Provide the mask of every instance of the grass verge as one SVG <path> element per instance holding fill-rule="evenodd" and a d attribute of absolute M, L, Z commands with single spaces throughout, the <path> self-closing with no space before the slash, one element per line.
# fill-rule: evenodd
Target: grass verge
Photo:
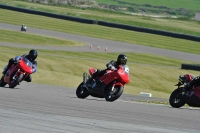
<path fill-rule="evenodd" d="M 140 16 L 135 16 L 122 13 L 117 13 L 112 11 L 95 9 L 96 8 L 90 9 L 86 8 L 78 8 L 67 6 L 54 6 L 42 4 L 33 3 L 29 2 L 12 0 L 0 0 L 0 3 L 25 8 L 42 11 L 54 13 L 61 14 L 78 17 L 87 18 L 96 20 L 100 20 L 125 24 L 150 28 L 175 32 L 200 36 L 200 25 L 197 21 L 189 20 L 166 19 L 164 18 L 156 18 Z"/>
<path fill-rule="evenodd" d="M 83 72 L 87 72 L 90 67 L 102 69 L 105 69 L 105 64 L 111 60 L 116 59 L 118 53 L 99 53 L 75 52 L 53 51 L 42 50 L 38 50 L 39 55 L 37 61 L 38 59 L 38 71 L 33 75 L 33 82 L 42 84 L 46 84 L 76 88 L 82 81 L 82 76 Z M 200 73 L 195 71 L 180 70 L 180 64 L 186 61 L 169 58 L 151 55 L 146 54 L 134 53 L 127 53 L 128 59 L 128 65 L 130 69 L 130 76 L 131 82 L 125 86 L 124 94 L 134 94 L 138 95 L 141 92 L 147 92 L 152 93 L 152 97 L 168 98 L 170 94 L 175 88 L 174 84 L 177 83 L 177 79 L 180 74 L 190 73 L 195 76 Z M 0 68 L 4 69 L 3 68 L 7 63 L 10 58 L 27 53 L 29 49 L 16 48 L 6 47 L 0 46 Z M 191 63 L 190 61 L 186 63 Z"/>
<path fill-rule="evenodd" d="M 179 39 L 168 37 L 150 34 L 131 31 L 124 30 L 120 29 L 106 27 L 95 25 L 85 24 L 68 21 L 57 19 L 46 17 L 35 15 L 33 15 L 6 10 L 4 10 L 0 9 L 0 15 L 1 17 L 0 22 L 18 25 L 25 23 L 28 27 L 32 27 L 57 31 L 83 35 L 88 36 L 99 38 L 101 38 L 118 41 L 148 46 L 161 48 L 166 49 L 181 51 L 191 53 L 199 54 L 199 51 L 200 47 L 199 42 L 189 41 L 190 40 Z"/>
<path fill-rule="evenodd" d="M 9 42 L 17 44 L 28 44 L 44 46 L 81 46 L 86 45 L 86 44 L 79 42 L 72 41 L 56 38 L 43 36 L 35 35 L 23 32 L 12 31 L 8 30 L 0 29 L 0 41 L 3 42 Z"/>

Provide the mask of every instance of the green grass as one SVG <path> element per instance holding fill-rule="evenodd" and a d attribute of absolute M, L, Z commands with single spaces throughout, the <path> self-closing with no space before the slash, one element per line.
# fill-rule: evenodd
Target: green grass
<path fill-rule="evenodd" d="M 139 4 L 149 4 L 155 6 L 165 6 L 169 8 L 183 8 L 191 10 L 200 10 L 200 1 L 198 0 L 118 0 L 118 1 L 123 2 Z M 96 1 L 100 4 L 118 5 L 122 6 L 125 5 L 125 4 L 117 2 L 117 1 L 111 0 L 94 0 Z M 130 4 L 129 6 L 131 6 Z"/>
<path fill-rule="evenodd" d="M 200 47 L 199 42 L 190 41 L 182 39 L 179 39 L 162 36 L 150 34 L 131 31 L 124 30 L 115 28 L 112 28 L 95 25 L 85 24 L 68 21 L 62 20 L 46 17 L 35 15 L 33 15 L 6 10 L 4 10 L 0 9 L 0 15 L 1 17 L 0 22 L 13 24 L 18 25 L 22 25 L 20 24 L 25 23 L 28 27 L 32 27 L 57 31 L 83 35 L 88 36 L 99 38 L 101 38 L 118 41 L 148 46 L 167 49 L 175 50 L 180 51 L 191 53 L 200 54 L 199 51 Z"/>
<path fill-rule="evenodd" d="M 167 17 L 172 16 L 176 16 L 179 18 L 185 18 L 189 19 L 193 18 L 196 13 L 200 11 L 200 1 L 194 0 L 153 0 L 147 1 L 149 0 L 140 0 L 142 1 L 134 0 L 106 0 L 95 0 L 100 4 L 106 5 L 110 5 L 115 6 L 115 8 L 117 11 L 126 12 L 135 12 L 139 13 L 144 12 L 142 13 L 148 14 L 160 16 L 165 16 Z M 123 7 L 123 9 L 117 9 L 116 7 Z"/>
<path fill-rule="evenodd" d="M 3 42 L 9 42 L 17 44 L 28 44 L 44 46 L 79 46 L 84 45 L 83 43 L 72 41 L 61 39 L 50 37 L 35 35 L 23 32 L 12 31 L 1 29 L 0 30 L 0 41 Z"/>
<path fill-rule="evenodd" d="M 90 25 L 55 19 L 40 16 L 21 13 L 4 10 L 0 10 L 1 22 L 19 25 L 24 23 L 30 27 L 42 28 L 60 31 L 97 37 L 126 42 L 135 43 L 143 45 L 173 49 L 197 53 L 199 52 L 199 43 L 180 39 L 176 39 L 165 37 L 148 34 L 116 29 L 94 25 Z M 196 76 L 200 73 L 196 71 L 181 70 L 180 67 L 182 63 L 194 63 L 192 62 L 170 58 L 152 55 L 137 53 L 125 53 L 128 57 L 128 65 L 130 69 L 130 76 L 131 82 L 125 86 L 125 90 L 124 93 L 129 94 L 138 94 L 142 91 L 152 93 L 153 97 L 168 98 L 170 94 L 175 88 L 174 84 L 176 84 L 178 76 L 186 73 L 190 73 L 195 76 Z M 82 76 L 83 72 L 88 72 L 89 67 L 104 69 L 107 62 L 116 58 L 118 54 L 116 53 L 98 53 L 76 52 L 56 51 L 38 50 L 39 55 L 38 60 L 38 69 L 37 73 L 33 74 L 33 82 L 38 83 L 70 87 L 72 88 L 76 88 L 82 80 Z M 0 46 L 0 68 L 3 68 L 11 57 L 18 55 L 26 54 L 30 49 L 14 48 Z M 28 33 L 24 33 L 18 32 L 22 34 L 17 38 L 24 38 L 24 42 L 29 42 L 29 44 L 34 44 L 31 42 L 36 40 L 35 39 L 31 39 Z M 13 36 L 17 32 L 13 32 L 1 38 L 3 39 L 7 38 L 6 42 L 12 42 Z M 39 45 L 48 41 L 41 42 L 45 37 L 41 36 L 38 40 Z"/>
<path fill-rule="evenodd" d="M 34 3 L 25 2 L 21 1 L 9 0 L 0 0 L 0 3 L 2 3 L 15 6 L 20 7 L 37 10 L 55 13 L 73 16 L 98 20 L 102 20 L 112 22 L 121 23 L 131 25 L 144 27 L 156 29 L 169 31 L 187 34 L 195 35 L 200 36 L 200 25 L 197 21 L 189 20 L 166 19 L 162 18 L 154 18 L 139 16 L 128 15 L 128 14 L 112 12 L 107 10 L 93 9 L 86 9 L 82 10 L 82 8 L 75 8 L 67 6 L 67 7 L 52 6 Z"/>
<path fill-rule="evenodd" d="M 39 55 L 37 59 L 38 61 L 38 71 L 32 75 L 34 83 L 46 84 L 76 88 L 82 80 L 82 76 L 83 72 L 87 72 L 90 67 L 96 68 L 103 69 L 105 68 L 105 64 L 111 60 L 116 59 L 118 53 L 98 53 L 76 52 L 56 51 L 38 50 Z M 199 72 L 195 71 L 180 70 L 180 64 L 184 62 L 189 63 L 193 63 L 191 62 L 169 58 L 152 55 L 136 53 L 127 53 L 128 61 L 128 65 L 130 69 L 130 78 L 131 80 L 129 84 L 125 86 L 124 94 L 134 94 L 138 95 L 141 92 L 147 92 L 152 93 L 153 97 L 168 98 L 170 94 L 175 88 L 174 84 L 176 84 L 178 80 L 177 79 L 180 74 L 190 73 L 195 76 L 199 74 Z M 10 58 L 19 55 L 26 54 L 30 49 L 15 48 L 7 47 L 0 46 L 0 68 L 4 69 L 3 68 L 7 63 Z"/>

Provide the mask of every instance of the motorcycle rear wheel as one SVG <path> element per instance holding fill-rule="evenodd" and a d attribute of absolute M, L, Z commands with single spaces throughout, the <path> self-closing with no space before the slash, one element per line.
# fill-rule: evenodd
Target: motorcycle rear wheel
<path fill-rule="evenodd" d="M 182 90 L 179 88 L 175 90 L 171 93 L 169 100 L 170 105 L 175 108 L 179 108 L 183 106 L 184 106 L 185 102 L 186 103 L 182 94 Z"/>
<path fill-rule="evenodd" d="M 112 88 L 113 87 L 111 87 L 105 91 L 105 97 L 106 101 L 112 102 L 116 100 L 122 95 L 124 88 L 125 87 L 119 86 L 115 86 L 114 90 L 115 90 L 113 93 Z"/>
<path fill-rule="evenodd" d="M 9 88 L 14 88 L 19 84 L 17 83 L 21 82 L 24 76 L 23 74 L 20 74 L 17 78 L 16 80 L 13 79 L 10 81 L 13 82 L 9 84 Z M 11 81 L 13 80 L 15 81 Z"/>
<path fill-rule="evenodd" d="M 78 87 L 76 90 L 76 96 L 79 98 L 83 99 L 89 96 L 89 91 L 84 87 L 83 86 L 84 83 L 82 82 Z"/>

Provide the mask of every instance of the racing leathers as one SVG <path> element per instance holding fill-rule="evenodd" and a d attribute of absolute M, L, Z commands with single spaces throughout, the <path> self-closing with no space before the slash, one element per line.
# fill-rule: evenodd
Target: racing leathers
<path fill-rule="evenodd" d="M 196 106 L 200 106 L 200 101 L 199 97 L 193 94 L 192 95 L 188 93 L 186 93 L 186 99 L 188 103 L 192 103 Z M 191 81 L 184 87 L 185 91 L 188 91 L 194 87 L 192 86 L 197 86 L 195 85 L 199 86 L 200 84 L 200 76 L 198 76 L 194 78 L 193 77 L 192 81 Z"/>
<path fill-rule="evenodd" d="M 25 58 L 29 60 L 32 64 L 33 73 L 35 73 L 37 70 L 37 62 L 35 59 L 34 61 L 30 59 L 32 58 L 29 58 L 29 55 L 23 55 L 21 56 L 16 56 L 15 58 L 11 58 L 8 63 L 8 64 L 5 68 L 2 74 L 5 75 L 6 73 L 12 65 L 18 62 L 20 62 L 18 61 L 22 58 Z M 31 82 L 32 80 L 31 75 L 28 75 L 24 80 L 28 82 Z"/>
<path fill-rule="evenodd" d="M 98 70 L 94 73 L 93 73 L 92 77 L 88 80 L 89 85 L 92 81 L 92 80 L 96 78 L 96 77 L 100 77 L 104 75 L 105 74 L 107 70 L 115 70 L 119 69 L 119 63 L 118 65 L 117 61 L 115 61 L 111 60 L 110 62 L 106 64 L 107 69 L 102 70 L 96 69 Z M 126 66 L 124 65 L 123 65 L 121 66 Z"/>

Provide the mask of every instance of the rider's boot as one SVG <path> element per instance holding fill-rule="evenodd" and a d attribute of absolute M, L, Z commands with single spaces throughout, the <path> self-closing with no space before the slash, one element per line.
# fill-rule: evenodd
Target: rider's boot
<path fill-rule="evenodd" d="M 183 89 L 184 93 L 184 97 L 187 98 L 188 98 L 190 94 L 190 89 L 191 91 L 192 87 L 190 83 L 189 83 L 185 85 Z"/>
<path fill-rule="evenodd" d="M 86 83 L 88 87 L 92 87 L 92 83 L 94 80 L 91 76 L 87 81 Z"/>
<path fill-rule="evenodd" d="M 7 66 L 5 66 L 3 71 L 2 73 L 4 76 L 9 69 L 10 67 L 11 69 L 11 67 L 14 63 L 13 59 L 10 59 Z"/>
<path fill-rule="evenodd" d="M 88 80 L 87 79 L 87 84 L 91 84 L 96 77 L 97 74 L 95 72 L 92 76 L 91 74 L 91 78 L 90 76 Z"/>
<path fill-rule="evenodd" d="M 0 80 L 0 81 L 4 81 L 4 76 L 3 74 Z"/>
<path fill-rule="evenodd" d="M 8 67 L 5 69 L 4 70 L 2 73 L 4 75 L 5 75 L 9 68 Z"/>
<path fill-rule="evenodd" d="M 4 87 L 6 84 L 4 81 L 4 76 L 3 74 L 0 80 L 0 87 Z"/>

